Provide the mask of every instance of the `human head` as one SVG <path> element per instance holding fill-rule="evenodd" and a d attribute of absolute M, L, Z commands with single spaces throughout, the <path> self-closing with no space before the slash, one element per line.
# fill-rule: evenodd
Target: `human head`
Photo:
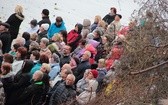
<path fill-rule="evenodd" d="M 97 29 L 95 29 L 93 33 L 95 39 L 96 38 L 100 38 L 102 35 L 102 34 L 101 30 Z"/>
<path fill-rule="evenodd" d="M 61 72 L 60 76 L 61 75 L 62 80 L 66 80 L 68 74 L 72 74 L 72 71 L 67 69 L 62 69 Z"/>
<path fill-rule="evenodd" d="M 86 44 L 86 40 L 85 39 L 81 39 L 83 40 L 80 40 L 79 44 L 80 48 L 84 48 Z"/>
<path fill-rule="evenodd" d="M 37 21 L 38 20 L 34 19 L 30 21 L 30 25 L 32 29 L 33 28 L 38 25 L 37 22 Z"/>
<path fill-rule="evenodd" d="M 38 50 L 35 50 L 31 52 L 30 58 L 32 61 L 37 60 L 39 60 L 40 56 L 40 54 Z"/>
<path fill-rule="evenodd" d="M 90 74 L 88 73 L 92 70 L 90 69 L 86 69 L 84 73 L 84 74 L 83 78 L 85 78 Z"/>
<path fill-rule="evenodd" d="M 82 28 L 83 30 L 83 25 L 79 23 L 78 22 L 75 26 L 75 30 L 79 33 L 77 34 L 81 34 Z"/>
<path fill-rule="evenodd" d="M 105 59 L 99 59 L 98 62 L 98 67 L 101 68 L 105 67 Z"/>
<path fill-rule="evenodd" d="M 34 33 L 30 35 L 31 42 L 32 41 L 36 41 L 38 36 L 38 34 L 36 33 Z"/>
<path fill-rule="evenodd" d="M 111 7 L 110 9 L 110 13 L 114 15 L 117 13 L 117 9 L 115 7 Z"/>
<path fill-rule="evenodd" d="M 39 44 L 35 41 L 31 41 L 30 45 L 29 46 L 29 50 L 30 52 L 34 50 L 39 50 L 40 48 Z"/>
<path fill-rule="evenodd" d="M 64 47 L 63 45 L 63 54 L 65 55 L 69 55 L 71 52 L 71 47 L 69 45 L 65 45 Z"/>
<path fill-rule="evenodd" d="M 58 16 L 57 18 L 56 16 L 56 24 L 57 26 L 61 26 L 61 25 L 63 21 L 62 17 Z"/>
<path fill-rule="evenodd" d="M 24 47 L 19 47 L 16 53 L 17 60 L 18 59 L 24 60 L 27 54 L 27 49 Z"/>
<path fill-rule="evenodd" d="M 25 40 L 26 41 L 30 40 L 30 34 L 28 32 L 24 32 L 22 35 L 22 36 Z"/>
<path fill-rule="evenodd" d="M 84 61 L 89 60 L 89 59 L 91 56 L 91 52 L 89 51 L 85 51 L 82 56 L 82 61 Z"/>
<path fill-rule="evenodd" d="M 91 25 L 91 21 L 88 19 L 84 19 L 83 22 L 83 27 L 89 27 Z"/>
<path fill-rule="evenodd" d="M 60 33 L 62 38 L 65 43 L 67 43 L 67 31 L 65 30 L 61 30 Z"/>
<path fill-rule="evenodd" d="M 54 52 L 51 56 L 51 58 L 49 60 L 50 63 L 59 63 L 60 61 L 60 60 L 59 56 L 55 53 Z"/>
<path fill-rule="evenodd" d="M 35 81 L 41 81 L 43 77 L 43 72 L 39 70 L 37 71 L 33 74 L 32 80 L 33 79 Z"/>
<path fill-rule="evenodd" d="M 42 17 L 44 17 L 49 15 L 49 10 L 47 9 L 43 9 L 41 15 L 42 13 Z"/>
<path fill-rule="evenodd" d="M 44 54 L 41 54 L 40 57 L 39 61 L 41 65 L 42 64 L 45 63 L 49 63 L 49 60 L 48 55 Z"/>
<path fill-rule="evenodd" d="M 13 56 L 7 53 L 6 52 L 3 56 L 3 61 L 9 63 L 13 63 Z"/>
<path fill-rule="evenodd" d="M 41 49 L 45 49 L 48 45 L 49 44 L 49 40 L 46 38 L 42 38 L 40 42 L 40 47 Z"/>
<path fill-rule="evenodd" d="M 43 63 L 41 68 L 40 69 L 43 73 L 47 73 L 48 74 L 49 73 L 51 69 L 50 64 L 44 63 Z"/>
<path fill-rule="evenodd" d="M 57 33 L 53 35 L 52 40 L 52 41 L 57 42 L 62 42 L 61 35 L 58 33 Z"/>
<path fill-rule="evenodd" d="M 74 84 L 75 80 L 75 76 L 72 74 L 68 74 L 66 78 L 66 85 L 71 86 Z"/>
<path fill-rule="evenodd" d="M 10 26 L 8 23 L 5 23 L 1 22 L 0 25 L 0 32 L 7 32 L 9 30 Z"/>
<path fill-rule="evenodd" d="M 90 79 L 96 79 L 98 75 L 98 71 L 94 69 L 92 70 L 90 70 L 90 71 L 87 78 Z"/>
<path fill-rule="evenodd" d="M 2 75 L 6 75 L 7 74 L 11 71 L 12 67 L 10 63 L 4 63 L 1 65 L 1 69 Z"/>
<path fill-rule="evenodd" d="M 19 14 L 23 14 L 23 7 L 20 5 L 16 5 L 15 9 L 15 13 Z"/>
<path fill-rule="evenodd" d="M 25 42 L 25 39 L 23 37 L 19 37 L 15 39 L 15 43 L 17 43 L 21 45 L 19 46 L 24 46 Z"/>
<path fill-rule="evenodd" d="M 98 25 L 99 21 L 101 21 L 101 16 L 100 15 L 96 15 L 94 19 L 94 23 L 97 23 Z"/>
<path fill-rule="evenodd" d="M 66 69 L 71 71 L 72 68 L 70 64 L 64 64 L 61 69 L 63 70 Z"/>
<path fill-rule="evenodd" d="M 122 17 L 122 15 L 118 14 L 116 14 L 115 19 L 115 21 L 119 21 Z"/>
<path fill-rule="evenodd" d="M 39 30 L 40 32 L 47 31 L 49 28 L 49 24 L 45 23 L 41 25 Z"/>

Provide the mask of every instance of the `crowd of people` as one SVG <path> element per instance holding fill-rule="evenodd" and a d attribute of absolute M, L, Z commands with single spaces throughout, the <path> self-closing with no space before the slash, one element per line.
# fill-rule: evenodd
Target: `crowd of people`
<path fill-rule="evenodd" d="M 84 105 L 95 99 L 97 93 L 103 91 L 102 89 L 114 78 L 113 72 L 115 72 L 115 66 L 119 61 L 123 53 L 124 49 L 122 44 L 128 32 L 132 30 L 135 26 L 135 22 L 131 22 L 127 27 L 122 27 L 120 20 L 122 19 L 122 15 L 118 14 L 115 7 L 110 8 L 110 13 L 103 18 L 99 15 L 95 16 L 93 24 L 89 19 L 84 19 L 82 23 L 77 23 L 71 31 L 67 33 L 65 22 L 61 16 L 56 16 L 55 22 L 51 23 L 49 16 L 49 9 L 43 9 L 41 13 L 42 17 L 40 21 L 35 19 L 31 20 L 29 29 L 24 32 L 22 36 L 18 36 L 19 29 L 21 24 L 24 20 L 23 9 L 21 5 L 17 5 L 15 9 L 15 13 L 8 18 L 6 22 L 0 22 L 0 61 L 1 65 L 0 84 L 0 104 L 3 105 L 59 105 L 63 104 L 80 105 Z"/>

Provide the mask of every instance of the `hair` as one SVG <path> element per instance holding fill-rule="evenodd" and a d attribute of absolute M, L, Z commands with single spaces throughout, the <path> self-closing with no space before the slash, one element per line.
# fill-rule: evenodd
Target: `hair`
<path fill-rule="evenodd" d="M 13 47 L 16 51 L 14 52 L 17 52 L 18 48 L 21 47 L 19 43 L 15 43 L 13 46 Z"/>
<path fill-rule="evenodd" d="M 56 18 L 56 22 L 62 22 L 63 21 L 62 17 L 58 16 Z"/>
<path fill-rule="evenodd" d="M 45 43 L 47 47 L 49 44 L 49 40 L 48 39 L 44 37 L 44 38 L 41 39 L 41 42 Z"/>
<path fill-rule="evenodd" d="M 98 61 L 104 68 L 105 66 L 105 59 L 99 59 Z"/>
<path fill-rule="evenodd" d="M 92 52 L 88 51 L 83 52 L 88 55 L 89 59 L 91 57 L 91 53 Z"/>
<path fill-rule="evenodd" d="M 118 14 L 115 15 L 118 16 L 121 20 L 122 16 L 123 15 Z"/>
<path fill-rule="evenodd" d="M 15 13 L 20 14 L 24 13 L 23 12 L 23 7 L 20 5 L 16 5 L 15 9 Z"/>
<path fill-rule="evenodd" d="M 102 34 L 101 30 L 97 29 L 95 29 L 94 32 L 97 33 L 97 34 L 100 38 L 102 35 Z"/>
<path fill-rule="evenodd" d="M 10 63 L 6 63 L 6 62 L 1 65 L 1 66 L 5 71 L 6 69 L 6 74 L 3 75 L 5 75 L 9 73 L 12 69 L 12 67 Z"/>
<path fill-rule="evenodd" d="M 35 41 L 32 41 L 30 44 L 31 47 L 32 45 L 31 50 L 29 46 L 29 49 L 30 51 L 35 50 L 33 49 L 39 50 L 40 48 L 39 44 Z"/>
<path fill-rule="evenodd" d="M 66 70 L 65 73 L 67 75 L 74 73 L 72 71 L 68 69 L 63 69 Z"/>
<path fill-rule="evenodd" d="M 7 53 L 6 52 L 3 56 L 4 62 L 11 63 L 13 63 L 13 56 Z"/>
<path fill-rule="evenodd" d="M 32 55 L 35 56 L 35 60 L 39 60 L 40 56 L 40 54 L 38 50 L 35 50 L 30 53 L 34 54 Z"/>
<path fill-rule="evenodd" d="M 106 28 L 107 23 L 103 20 L 101 20 L 100 22 L 99 20 L 98 27 Z"/>
<path fill-rule="evenodd" d="M 63 38 L 63 40 L 67 45 L 67 31 L 66 30 L 62 30 L 61 29 L 60 34 L 62 34 Z"/>
<path fill-rule="evenodd" d="M 37 81 L 38 81 L 42 80 L 43 76 L 44 75 L 42 71 L 39 70 L 37 71 L 32 75 L 38 74 L 38 76 Z"/>
<path fill-rule="evenodd" d="M 22 35 L 22 36 L 26 41 L 30 40 L 30 34 L 28 32 L 24 32 Z"/>
<path fill-rule="evenodd" d="M 49 60 L 48 55 L 44 54 L 41 54 L 40 57 L 39 61 L 41 65 L 42 64 L 45 63 L 49 63 Z"/>
<path fill-rule="evenodd" d="M 50 64 L 44 63 L 43 62 L 42 66 L 45 67 L 47 74 L 49 73 L 51 69 Z"/>
<path fill-rule="evenodd" d="M 68 74 L 67 77 L 69 76 L 72 77 L 73 81 L 74 82 L 75 82 L 75 78 L 76 79 L 74 75 L 72 74 Z"/>
<path fill-rule="evenodd" d="M 24 46 L 25 42 L 25 39 L 22 37 L 18 37 L 17 39 L 16 37 L 15 43 L 17 43 L 21 45 L 19 46 Z"/>
<path fill-rule="evenodd" d="M 62 67 L 62 69 L 66 69 L 71 71 L 72 68 L 70 64 L 64 64 Z"/>
<path fill-rule="evenodd" d="M 55 53 L 53 53 L 51 57 L 52 57 L 57 64 L 58 62 L 59 64 L 60 60 L 59 56 Z"/>
<path fill-rule="evenodd" d="M 115 14 L 117 13 L 117 9 L 115 7 L 111 7 L 110 10 L 114 9 L 113 10 Z"/>
<path fill-rule="evenodd" d="M 59 33 L 55 33 L 53 37 L 51 38 L 55 38 L 55 41 L 60 42 L 62 42 L 61 35 Z"/>
<path fill-rule="evenodd" d="M 100 15 L 96 15 L 94 21 L 97 20 L 99 20 L 97 22 L 101 21 L 101 16 Z"/>
<path fill-rule="evenodd" d="M 19 47 L 17 51 L 21 54 L 21 58 L 23 61 L 26 57 L 27 53 L 27 49 L 24 47 Z"/>
<path fill-rule="evenodd" d="M 87 43 L 86 39 L 81 39 L 79 43 L 81 43 L 81 45 L 86 45 L 86 41 Z"/>
<path fill-rule="evenodd" d="M 30 35 L 30 39 L 33 41 L 36 41 L 38 36 L 36 33 L 34 33 Z"/>

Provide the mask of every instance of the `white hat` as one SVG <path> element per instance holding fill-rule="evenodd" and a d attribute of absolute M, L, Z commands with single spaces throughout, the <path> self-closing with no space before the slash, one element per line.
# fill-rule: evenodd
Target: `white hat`
<path fill-rule="evenodd" d="M 49 24 L 42 24 L 41 27 L 45 29 L 43 30 L 48 30 L 49 26 Z"/>

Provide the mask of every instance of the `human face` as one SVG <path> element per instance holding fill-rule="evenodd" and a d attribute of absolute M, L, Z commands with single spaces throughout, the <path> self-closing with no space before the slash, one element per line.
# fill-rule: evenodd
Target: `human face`
<path fill-rule="evenodd" d="M 87 78 L 89 79 L 93 79 L 94 77 L 92 73 L 93 72 L 89 72 Z"/>
<path fill-rule="evenodd" d="M 45 67 L 42 65 L 42 68 L 41 66 L 40 71 L 42 71 L 44 73 L 47 71 Z"/>
<path fill-rule="evenodd" d="M 62 80 L 66 80 L 67 76 L 66 72 L 65 74 L 66 70 L 67 69 L 63 69 L 62 68 L 61 73 Z"/>
<path fill-rule="evenodd" d="M 35 60 L 35 56 L 32 54 L 31 53 L 30 58 L 33 62 Z"/>
<path fill-rule="evenodd" d="M 74 82 L 73 77 L 72 78 L 69 74 L 66 79 L 66 85 L 73 85 Z"/>
<path fill-rule="evenodd" d="M 5 30 L 5 26 L 1 25 L 0 26 L 0 32 Z"/>
<path fill-rule="evenodd" d="M 107 43 L 107 37 L 102 37 L 102 42 L 103 44 Z"/>
<path fill-rule="evenodd" d="M 16 57 L 19 58 L 21 57 L 21 54 L 18 50 L 16 53 Z"/>
<path fill-rule="evenodd" d="M 41 40 L 40 42 L 40 48 L 43 48 L 41 49 L 46 48 L 45 42 L 44 44 Z"/>
<path fill-rule="evenodd" d="M 63 51 L 64 54 L 70 54 L 70 47 L 68 46 L 64 46 Z"/>
<path fill-rule="evenodd" d="M 82 56 L 82 60 L 84 61 L 89 59 L 89 57 L 85 52 Z"/>

